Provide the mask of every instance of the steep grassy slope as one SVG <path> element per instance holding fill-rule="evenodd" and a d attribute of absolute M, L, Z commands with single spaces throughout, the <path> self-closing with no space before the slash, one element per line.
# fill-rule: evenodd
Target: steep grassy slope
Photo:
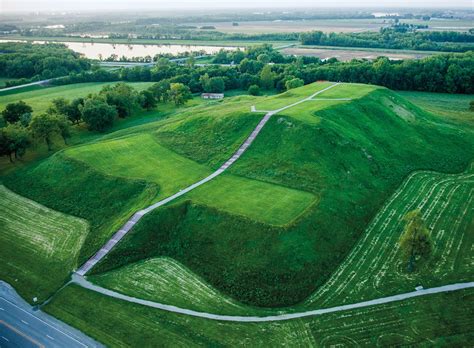
<path fill-rule="evenodd" d="M 45 160 L 14 172 L 8 176 L 3 178 L 5 185 L 18 193 L 50 208 L 85 219 L 90 223 L 90 231 L 80 252 L 79 263 L 83 262 L 103 245 L 103 244 L 121 225 L 135 211 L 150 203 L 157 193 L 157 188 L 154 184 L 141 181 L 128 180 L 101 174 L 91 168 L 58 153 Z"/>
<path fill-rule="evenodd" d="M 407 301 L 289 321 L 265 323 L 236 323 L 213 321 L 176 314 L 120 301 L 74 286 L 68 286 L 44 309 L 66 322 L 79 328 L 91 336 L 109 346 L 120 347 L 130 346 L 135 347 L 152 346 L 159 342 L 165 342 L 169 346 L 184 346 L 188 347 L 201 346 L 238 346 L 245 345 L 255 347 L 299 346 L 308 347 L 361 346 L 373 347 L 378 346 L 469 346 L 474 338 L 472 327 L 474 323 L 474 293 L 472 289 L 411 299 Z"/>
<path fill-rule="evenodd" d="M 33 297 L 37 297 L 40 302 L 48 298 L 52 292 L 63 284 L 71 271 L 76 267 L 79 251 L 88 233 L 88 224 L 83 220 L 54 211 L 13 193 L 0 184 L 0 279 L 9 282 L 28 302 L 33 302 Z"/>
<path fill-rule="evenodd" d="M 316 100 L 305 102 L 305 117 L 299 118 L 290 108 L 271 119 L 250 149 L 229 171 L 234 174 L 311 193 L 318 197 L 318 202 L 291 224 L 284 227 L 274 227 L 207 207 L 199 202 L 209 203 L 199 195 L 207 196 L 205 187 L 189 196 L 194 203 L 180 203 L 149 214 L 96 271 L 103 271 L 147 257 L 168 256 L 180 261 L 219 289 L 246 303 L 265 306 L 281 306 L 293 304 L 303 300 L 322 284 L 342 260 L 385 201 L 412 171 L 426 169 L 443 172 L 458 172 L 463 171 L 474 154 L 471 134 L 443 123 L 386 89 L 353 85 L 340 85 L 318 96 L 351 97 L 351 92 L 355 99 L 321 107 Z M 204 123 L 195 125 L 190 133 L 180 132 L 166 140 L 166 146 L 184 155 L 191 153 L 202 163 L 210 165 L 222 156 L 212 151 L 212 145 L 220 139 L 207 135 L 220 132 Z M 299 95 L 314 92 L 315 86 L 309 86 L 294 91 Z M 188 139 L 196 145 L 192 153 L 185 144 Z M 318 122 L 303 120 L 311 117 L 319 118 Z"/>

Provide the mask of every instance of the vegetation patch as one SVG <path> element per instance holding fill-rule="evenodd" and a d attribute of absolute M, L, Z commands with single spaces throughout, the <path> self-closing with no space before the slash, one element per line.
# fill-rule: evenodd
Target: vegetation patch
<path fill-rule="evenodd" d="M 70 273 L 78 264 L 78 255 L 82 245 L 88 233 L 88 224 L 83 220 L 57 212 L 16 194 L 1 185 L 0 186 L 0 260 L 2 265 L 0 269 L 0 278 L 9 283 L 29 302 L 33 302 L 35 296 L 40 303 L 46 299 L 64 283 Z"/>
<path fill-rule="evenodd" d="M 178 262 L 168 257 L 153 258 L 131 264 L 104 274 L 88 277 L 88 279 L 101 286 L 136 297 L 198 311 L 236 315 L 244 315 L 254 312 L 253 308 L 244 306 L 222 294 L 197 275 Z"/>
<path fill-rule="evenodd" d="M 149 204 L 157 194 L 157 188 L 154 184 L 136 180 L 128 180 L 101 174 L 90 167 L 62 155 L 58 153 L 42 161 L 11 173 L 3 179 L 6 186 L 18 193 L 48 207 L 58 211 L 85 219 L 90 223 L 90 231 L 81 249 L 78 260 L 79 264 L 83 262 L 100 248 L 111 235 L 136 211 Z"/>
<path fill-rule="evenodd" d="M 472 166 L 465 174 L 451 175 L 429 172 L 419 172 L 412 174 L 392 196 L 375 217 L 356 246 L 324 286 L 311 296 L 307 303 L 319 306 L 329 306 L 352 303 L 413 290 L 417 286 L 431 287 L 454 283 L 471 281 L 474 275 L 472 268 L 474 257 L 472 253 L 473 237 L 471 232 L 474 228 L 474 171 Z M 412 209 L 420 209 L 433 244 L 433 254 L 423 267 L 415 272 L 409 272 L 403 259 L 399 241 L 405 224 L 403 217 Z"/>

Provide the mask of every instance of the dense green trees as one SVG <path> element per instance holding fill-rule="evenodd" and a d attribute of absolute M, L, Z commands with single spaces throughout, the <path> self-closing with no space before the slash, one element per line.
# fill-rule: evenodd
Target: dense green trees
<path fill-rule="evenodd" d="M 249 94 L 254 96 L 258 96 L 260 93 L 260 88 L 259 86 L 254 84 L 254 85 L 249 86 L 248 91 Z"/>
<path fill-rule="evenodd" d="M 48 79 L 54 77 L 67 75 L 73 72 L 77 73 L 85 70 L 89 70 L 91 65 L 87 59 L 81 57 L 80 54 L 68 49 L 64 44 L 38 44 L 11 42 L 0 43 L 0 50 L 2 53 L 0 56 L 0 76 L 4 76 L 12 78 L 27 78 Z"/>
<path fill-rule="evenodd" d="M 23 114 L 31 114 L 32 110 L 32 108 L 23 101 L 20 100 L 19 102 L 7 104 L 6 108 L 2 111 L 2 115 L 5 121 L 9 123 L 15 123 L 19 121 Z"/>
<path fill-rule="evenodd" d="M 419 50 L 465 52 L 474 49 L 474 36 L 472 33 L 448 32 L 436 32 L 432 31 L 424 32 L 416 31 L 408 32 L 400 28 L 407 28 L 401 24 L 397 26 L 388 28 L 383 28 L 378 32 L 346 33 L 324 33 L 320 31 L 309 32 L 300 34 L 300 40 L 303 45 L 319 45 L 332 46 L 378 48 L 405 49 Z"/>
<path fill-rule="evenodd" d="M 17 122 L 16 124 L 10 124 L 0 129 L 0 156 L 9 156 L 10 162 L 13 162 L 12 155 L 17 159 L 22 157 L 30 143 L 29 135 L 27 129 Z"/>
<path fill-rule="evenodd" d="M 90 130 L 96 131 L 103 132 L 112 127 L 115 119 L 118 114 L 117 109 L 113 106 L 109 105 L 103 98 L 97 96 L 93 96 L 84 100 L 84 104 L 81 109 L 82 118 L 87 125 Z"/>
<path fill-rule="evenodd" d="M 302 79 L 298 78 L 294 78 L 290 80 L 288 80 L 285 82 L 285 86 L 287 90 L 300 87 L 304 85 L 304 81 Z"/>
<path fill-rule="evenodd" d="M 133 112 L 139 105 L 139 98 L 137 93 L 132 87 L 127 84 L 123 83 L 118 83 L 114 85 L 107 85 L 101 90 L 100 95 L 104 96 L 106 101 L 109 105 L 115 106 L 119 117 L 124 118 L 130 116 Z"/>
<path fill-rule="evenodd" d="M 273 88 L 274 86 L 275 74 L 273 73 L 270 65 L 267 65 L 261 70 L 260 75 L 260 86 L 265 89 L 268 90 Z"/>

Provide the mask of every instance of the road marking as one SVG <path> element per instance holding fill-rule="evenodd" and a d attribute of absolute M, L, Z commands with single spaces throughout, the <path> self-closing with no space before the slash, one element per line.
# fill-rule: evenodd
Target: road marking
<path fill-rule="evenodd" d="M 29 323 L 23 320 L 20 321 L 24 323 L 24 324 L 29 325 Z"/>
<path fill-rule="evenodd" d="M 47 335 L 45 336 L 52 340 L 54 340 L 54 338 L 49 335 Z"/>
<path fill-rule="evenodd" d="M 2 324 L 14 332 L 23 337 L 35 345 L 41 348 L 44 348 L 44 345 L 41 344 L 35 340 L 18 329 L 17 329 L 9 324 L 8 324 L 2 320 L 0 320 L 0 324 Z M 2 336 L 2 338 L 3 338 L 8 341 L 9 340 Z"/>
<path fill-rule="evenodd" d="M 88 346 L 84 344 L 68 334 L 62 331 L 43 320 L 22 308 L 10 301 L 0 296 L 0 300 L 2 300 L 17 308 L 27 314 L 46 325 L 51 328 L 64 335 L 68 337 L 82 346 L 88 348 Z"/>
<path fill-rule="evenodd" d="M 5 311 L 3 310 L 5 309 L 0 307 L 0 310 Z"/>
<path fill-rule="evenodd" d="M 10 341 L 6 338 L 7 337 L 2 336 L 2 338 L 8 342 Z"/>

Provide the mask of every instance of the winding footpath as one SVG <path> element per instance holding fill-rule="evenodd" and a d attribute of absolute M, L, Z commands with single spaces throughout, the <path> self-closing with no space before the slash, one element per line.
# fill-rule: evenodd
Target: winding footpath
<path fill-rule="evenodd" d="M 443 286 L 419 290 L 380 298 L 356 303 L 332 307 L 301 312 L 289 313 L 266 316 L 244 316 L 222 315 L 197 311 L 137 298 L 119 293 L 96 285 L 88 281 L 83 277 L 73 275 L 72 282 L 82 287 L 107 296 L 128 302 L 163 310 L 170 312 L 208 319 L 221 321 L 240 322 L 265 322 L 282 321 L 338 312 L 401 301 L 417 297 L 465 289 L 474 288 L 474 282 L 452 284 Z"/>
<path fill-rule="evenodd" d="M 299 101 L 276 110 L 268 111 L 245 141 L 229 160 L 228 160 L 217 170 L 205 178 L 183 189 L 171 196 L 135 213 L 112 237 L 102 248 L 75 272 L 78 276 L 83 276 L 88 272 L 108 254 L 113 248 L 133 227 L 143 216 L 157 208 L 162 206 L 172 201 L 198 187 L 210 181 L 221 174 L 231 166 L 236 161 L 237 161 L 253 142 L 270 118 L 275 114 L 292 107 L 307 101 L 324 92 L 338 85 L 340 83 L 335 83 Z M 253 108 L 252 111 L 259 112 Z"/>

